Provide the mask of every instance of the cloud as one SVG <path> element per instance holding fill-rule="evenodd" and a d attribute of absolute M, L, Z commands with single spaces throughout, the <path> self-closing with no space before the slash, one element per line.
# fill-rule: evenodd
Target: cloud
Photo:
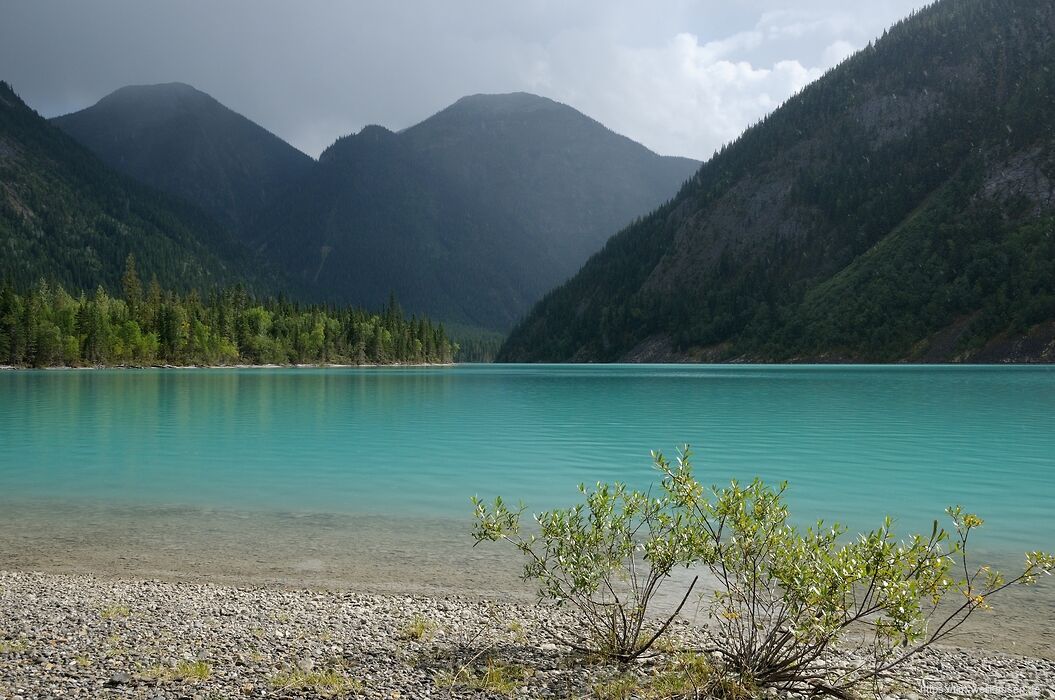
<path fill-rule="evenodd" d="M 314 156 L 340 135 L 374 122 L 396 129 L 412 125 L 468 93 L 527 90 L 560 100 L 658 152 L 704 158 L 919 4 L 921 0 L 892 0 L 849 7 L 845 0 L 803 0 L 791 10 L 779 0 L 667 0 L 660 6 L 635 0 L 525 0 L 513 4 L 479 0 L 439 3 L 428 0 L 317 0 L 306 4 L 279 0 L 160 0 L 146 4 L 139 0 L 36 0 L 6 5 L 0 28 L 0 66 L 21 96 L 47 116 L 82 108 L 122 85 L 177 80 L 193 84 Z"/>
<path fill-rule="evenodd" d="M 824 55 L 824 62 L 829 65 L 836 65 L 846 58 L 853 54 L 857 49 L 850 42 L 840 39 L 830 44 L 825 48 Z"/>
<path fill-rule="evenodd" d="M 827 66 L 806 66 L 794 59 L 783 59 L 762 66 L 739 56 L 764 42 L 764 35 L 758 32 L 745 32 L 705 42 L 691 33 L 678 33 L 663 46 L 638 48 L 622 46 L 597 47 L 604 55 L 597 70 L 586 79 L 549 81 L 541 87 L 548 88 L 555 99 L 564 100 L 622 133 L 661 153 L 707 158 L 718 146 L 735 138 L 743 129 L 777 107 L 781 102 L 821 75 Z M 568 76 L 569 63 L 580 59 L 555 49 L 544 74 Z"/>
<path fill-rule="evenodd" d="M 856 50 L 913 7 L 910 2 L 889 2 L 865 11 L 831 0 L 812 0 L 794 10 L 766 9 L 755 15 L 745 14 L 733 21 L 716 22 L 717 13 L 701 13 L 699 4 L 682 4 L 683 12 L 664 34 L 653 30 L 649 41 L 642 41 L 623 5 L 621 19 L 603 29 L 589 25 L 556 34 L 532 45 L 535 57 L 522 71 L 526 87 L 570 104 L 617 131 L 661 153 L 704 159 Z"/>

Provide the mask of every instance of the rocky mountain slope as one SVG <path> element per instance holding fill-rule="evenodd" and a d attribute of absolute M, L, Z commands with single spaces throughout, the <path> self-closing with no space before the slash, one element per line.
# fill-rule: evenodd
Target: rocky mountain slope
<path fill-rule="evenodd" d="M 295 190 L 263 216 L 254 242 L 268 257 L 281 262 L 311 298 L 348 300 L 376 307 L 393 291 L 405 308 L 446 320 L 506 331 L 546 291 L 571 276 L 611 233 L 671 197 L 699 165 L 688 159 L 659 156 L 567 106 L 530 94 L 468 96 L 416 126 L 397 133 L 375 125 L 337 141 L 321 155 L 318 167 Z"/>
<path fill-rule="evenodd" d="M 236 232 L 246 232 L 255 216 L 311 170 L 314 160 L 263 128 L 231 110 L 208 95 L 180 82 L 167 84 L 128 86 L 117 90 L 86 109 L 53 119 L 53 123 L 94 152 L 108 165 L 148 185 L 187 200 L 214 216 L 222 225 Z"/>
<path fill-rule="evenodd" d="M 801 92 L 707 162 L 673 200 L 611 239 L 569 282 L 549 294 L 512 333 L 499 356 L 507 361 L 658 361 L 662 360 L 745 361 L 1055 361 L 1055 5 L 1037 0 L 943 0 L 911 16 Z"/>
<path fill-rule="evenodd" d="M 199 210 L 112 171 L 92 153 L 26 106 L 8 84 L 0 82 L 0 280 L 24 287 L 45 279 L 65 285 L 72 290 L 92 290 L 98 285 L 117 290 L 128 254 L 134 254 L 144 275 L 156 275 L 162 284 L 181 290 L 244 282 L 251 288 L 268 288 L 276 282 L 276 276 L 223 228 Z"/>

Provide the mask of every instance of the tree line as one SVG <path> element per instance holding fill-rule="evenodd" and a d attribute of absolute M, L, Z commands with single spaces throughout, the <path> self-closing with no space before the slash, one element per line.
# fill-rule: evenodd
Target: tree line
<path fill-rule="evenodd" d="M 155 276 L 144 289 L 133 256 L 128 256 L 122 281 L 122 296 L 113 296 L 100 286 L 90 295 L 82 291 L 75 296 L 62 287 L 43 281 L 23 292 L 6 282 L 0 291 L 0 364 L 36 367 L 61 366 L 229 365 L 234 364 L 346 364 L 451 363 L 458 350 L 441 325 L 434 325 L 425 317 L 406 317 L 394 299 L 378 314 L 358 308 L 299 304 L 280 297 L 257 298 L 240 285 L 213 291 L 204 297 L 195 290 L 182 294 L 162 289 Z"/>

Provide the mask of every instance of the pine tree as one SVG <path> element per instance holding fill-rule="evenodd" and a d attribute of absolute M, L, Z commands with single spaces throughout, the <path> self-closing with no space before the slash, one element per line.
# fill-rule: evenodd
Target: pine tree
<path fill-rule="evenodd" d="M 133 320 L 139 320 L 142 303 L 142 285 L 137 273 L 134 254 L 130 254 L 126 258 L 125 269 L 122 279 L 122 286 L 124 295 L 124 299 L 128 307 L 129 313 L 129 317 Z"/>

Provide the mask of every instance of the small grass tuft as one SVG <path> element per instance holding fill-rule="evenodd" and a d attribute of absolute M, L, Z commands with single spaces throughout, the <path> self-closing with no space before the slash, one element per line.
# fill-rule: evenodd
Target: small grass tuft
<path fill-rule="evenodd" d="M 438 625 L 430 620 L 420 615 L 415 615 L 409 623 L 402 630 L 402 638 L 417 641 L 426 641 L 432 638 L 438 629 Z"/>
<path fill-rule="evenodd" d="M 122 635 L 115 633 L 108 636 L 105 640 L 106 647 L 104 654 L 107 658 L 126 655 L 129 651 L 124 645 L 124 641 Z"/>
<path fill-rule="evenodd" d="M 527 669 L 519 665 L 489 660 L 483 670 L 472 670 L 464 668 L 455 674 L 445 673 L 439 675 L 436 679 L 437 685 L 444 687 L 452 687 L 459 686 L 470 689 L 511 696 L 521 687 L 529 674 Z"/>
<path fill-rule="evenodd" d="M 181 661 L 175 667 L 161 666 L 156 666 L 147 670 L 144 675 L 149 678 L 160 681 L 168 681 L 191 682 L 208 680 L 212 672 L 211 666 L 207 661 Z"/>
<path fill-rule="evenodd" d="M 526 640 L 526 631 L 524 625 L 519 621 L 514 620 L 509 622 L 507 625 L 507 629 L 517 643 L 523 644 Z"/>
<path fill-rule="evenodd" d="M 285 690 L 308 691 L 323 695 L 358 692 L 363 688 L 362 683 L 357 680 L 346 676 L 334 669 L 318 671 L 310 671 L 294 670 L 277 674 L 270 679 L 270 684 L 274 689 Z"/>
<path fill-rule="evenodd" d="M 593 695 L 598 700 L 631 700 L 640 696 L 641 692 L 641 684 L 639 679 L 635 676 L 628 674 L 611 679 L 593 686 Z"/>
<path fill-rule="evenodd" d="M 647 677 L 640 677 L 630 673 L 624 674 L 593 686 L 593 697 L 599 700 L 667 700 L 683 698 L 713 698 L 723 700 L 748 700 L 759 695 L 732 679 L 722 677 L 716 672 L 707 655 L 686 652 L 678 654 Z"/>
<path fill-rule="evenodd" d="M 102 619 L 107 620 L 127 618 L 131 615 L 131 611 L 129 607 L 124 605 L 112 605 L 101 608 L 99 615 Z"/>
<path fill-rule="evenodd" d="M 176 666 L 175 671 L 176 678 L 180 680 L 206 680 L 210 677 L 212 669 L 208 662 L 199 660 L 191 662 L 181 662 Z"/>
<path fill-rule="evenodd" d="M 13 653 L 20 653 L 28 650 L 28 643 L 23 640 L 0 640 L 0 654 Z"/>
<path fill-rule="evenodd" d="M 690 697 L 707 697 L 719 700 L 750 700 L 761 696 L 760 689 L 740 679 L 727 676 L 716 670 L 708 656 L 704 654 L 685 652 L 676 655 L 671 661 L 648 680 L 645 697 L 658 700 L 667 698 Z"/>
<path fill-rule="evenodd" d="M 652 651 L 665 654 L 672 654 L 677 652 L 678 648 L 674 641 L 669 636 L 665 635 L 657 639 L 652 646 Z"/>

